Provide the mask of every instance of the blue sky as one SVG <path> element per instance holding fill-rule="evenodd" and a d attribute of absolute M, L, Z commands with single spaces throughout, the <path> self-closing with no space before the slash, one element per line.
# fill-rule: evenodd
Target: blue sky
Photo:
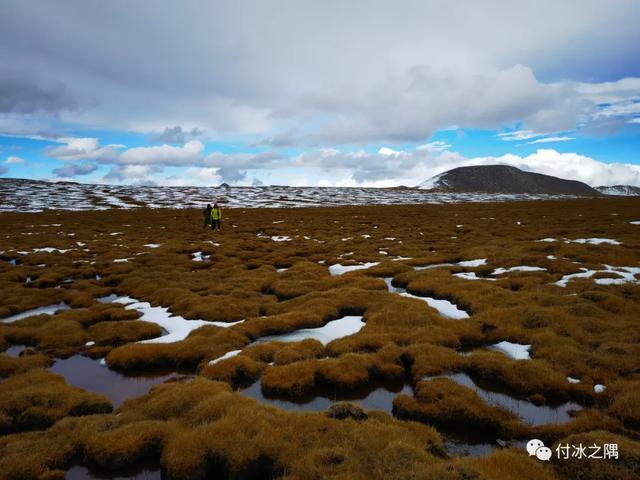
<path fill-rule="evenodd" d="M 585 181 L 590 184 L 640 184 L 640 75 L 636 44 L 640 44 L 640 2 L 621 0 L 610 4 L 596 0 L 527 3 L 492 0 L 477 4 L 444 4 L 440 1 L 344 2 L 281 1 L 277 12 L 266 2 L 243 0 L 221 4 L 155 2 L 145 5 L 119 0 L 90 5 L 81 1 L 7 0 L 0 19 L 0 177 L 121 184 L 210 185 L 225 182 L 238 185 L 265 184 L 367 186 L 414 185 L 435 174 L 462 165 L 502 163 L 537 172 Z"/>

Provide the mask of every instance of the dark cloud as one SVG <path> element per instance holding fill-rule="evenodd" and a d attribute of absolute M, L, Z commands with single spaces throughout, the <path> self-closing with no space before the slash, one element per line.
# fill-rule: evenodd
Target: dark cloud
<path fill-rule="evenodd" d="M 8 67 L 0 65 L 0 113 L 31 114 L 40 112 L 51 113 L 57 113 L 64 110 L 70 110 L 76 108 L 76 103 L 64 85 L 60 84 L 39 84 L 29 71 L 11 71 Z"/>
<path fill-rule="evenodd" d="M 229 167 L 224 167 L 219 169 L 216 173 L 222 178 L 224 182 L 229 183 L 236 183 L 244 180 L 247 175 L 247 171 L 242 171 L 238 169 Z"/>
<path fill-rule="evenodd" d="M 190 139 L 197 138 L 203 135 L 204 131 L 196 127 L 195 127 L 188 131 L 183 130 L 181 126 L 175 125 L 177 126 L 165 128 L 163 132 L 157 133 L 150 136 L 150 140 L 154 142 L 178 144 L 182 144 Z"/>
<path fill-rule="evenodd" d="M 118 165 L 111 168 L 109 172 L 104 176 L 104 180 L 111 182 L 111 181 L 122 182 L 129 184 L 138 184 L 142 185 L 151 181 L 148 177 L 149 174 L 160 173 L 165 169 L 159 165 Z"/>
<path fill-rule="evenodd" d="M 389 141 L 404 142 L 427 138 L 433 131 L 453 125 L 475 128 L 494 128 L 510 122 L 524 122 L 524 127 L 544 132 L 567 129 L 588 116 L 593 105 L 585 100 L 572 82 L 593 82 L 589 72 L 609 72 L 613 58 L 620 74 L 637 74 L 637 23 L 628 20 L 640 17 L 640 2 L 591 0 L 520 2 L 497 0 L 446 4 L 438 1 L 339 1 L 283 0 L 275 12 L 270 2 L 240 0 L 236 2 L 165 1 L 162 8 L 150 9 L 146 3 L 115 0 L 108 2 L 25 0 L 4 0 L 0 17 L 0 86 L 0 111 L 24 115 L 64 111 L 67 125 L 151 132 L 162 143 L 185 143 L 197 124 L 209 138 L 258 141 L 270 146 L 347 144 Z M 544 71 L 544 83 L 537 74 Z M 596 74 L 596 80 L 610 77 Z"/>
<path fill-rule="evenodd" d="M 85 175 L 89 174 L 97 170 L 98 167 L 94 164 L 86 163 L 77 163 L 75 164 L 65 164 L 65 166 L 54 169 L 53 172 L 57 177 L 71 177 Z"/>

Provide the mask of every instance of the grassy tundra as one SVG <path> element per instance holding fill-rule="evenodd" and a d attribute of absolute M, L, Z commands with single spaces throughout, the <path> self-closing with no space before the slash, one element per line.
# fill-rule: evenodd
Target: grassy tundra
<path fill-rule="evenodd" d="M 72 465 L 117 469 L 152 464 L 172 479 L 222 478 L 355 479 L 575 479 L 629 479 L 640 474 L 640 273 L 640 216 L 640 202 L 634 198 L 473 204 L 276 209 L 227 209 L 222 232 L 203 231 L 199 210 L 146 209 L 1 215 L 3 234 L 0 238 L 0 319 L 56 303 L 70 308 L 0 323 L 0 352 L 18 344 L 29 346 L 18 357 L 0 353 L 0 478 L 61 478 Z M 72 386 L 48 369 L 55 360 L 79 354 L 104 360 L 111 369 L 131 374 L 169 369 L 191 374 L 154 387 L 148 395 L 130 399 L 115 411 L 107 397 Z M 386 381 L 408 382 L 414 395 L 400 394 L 393 399 L 393 415 L 342 403 L 327 412 L 297 413 L 262 404 L 237 390 L 257 380 L 265 393 L 293 400 L 329 389 L 347 391 Z M 473 390 L 445 376 L 460 373 L 499 386 L 512 396 L 542 407 L 571 401 L 579 405 L 567 422 L 531 424 L 505 408 L 487 403 Z M 173 315 L 219 323 L 196 328 L 183 341 L 140 343 L 166 334 L 158 325 L 121 303 L 96 300 L 114 294 L 168 308 Z M 547 443 L 619 444 L 619 460 L 536 460 L 520 446 L 532 437 Z M 365 325 L 358 333 L 325 343 L 311 338 L 300 342 L 258 341 L 262 337 L 322 326 L 345 315 L 361 315 Z M 447 451 L 444 438 L 451 433 L 477 433 L 512 443 L 484 457 L 459 457 Z M 449 301 L 470 317 L 456 320 L 444 316 L 417 296 Z M 530 359 L 517 360 L 487 347 L 502 341 L 529 346 Z M 373 265 L 333 276 L 330 265 Z M 391 292 L 384 278 L 409 295 Z M 210 362 L 239 349 L 238 355 Z"/>

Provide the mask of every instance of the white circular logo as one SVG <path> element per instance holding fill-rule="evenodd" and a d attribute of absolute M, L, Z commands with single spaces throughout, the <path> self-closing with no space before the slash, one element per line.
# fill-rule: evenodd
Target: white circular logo
<path fill-rule="evenodd" d="M 535 454 L 538 459 L 542 461 L 549 461 L 552 455 L 552 453 L 551 449 L 545 446 L 541 446 L 543 447 L 539 447 L 536 451 Z"/>
<path fill-rule="evenodd" d="M 541 447 L 545 447 L 544 442 L 538 439 L 532 439 L 527 443 L 526 447 L 527 451 L 530 457 L 536 455 L 536 450 Z"/>

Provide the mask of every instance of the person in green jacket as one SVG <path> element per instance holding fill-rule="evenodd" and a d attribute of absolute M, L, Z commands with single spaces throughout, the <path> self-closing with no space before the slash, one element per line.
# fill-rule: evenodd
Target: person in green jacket
<path fill-rule="evenodd" d="M 203 230 L 207 228 L 211 223 L 211 218 L 212 206 L 208 203 L 204 211 L 204 221 Z"/>
<path fill-rule="evenodd" d="M 215 202 L 213 207 L 211 211 L 211 229 L 214 230 L 221 230 L 221 226 L 222 214 L 217 202 Z"/>

